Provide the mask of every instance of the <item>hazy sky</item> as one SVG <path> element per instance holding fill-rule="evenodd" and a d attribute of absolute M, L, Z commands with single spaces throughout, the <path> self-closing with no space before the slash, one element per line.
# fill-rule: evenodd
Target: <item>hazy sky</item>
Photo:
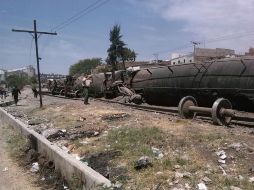
<path fill-rule="evenodd" d="M 0 68 L 8 69 L 12 69 L 30 64 L 35 66 L 35 56 L 34 43 L 30 34 L 24 33 L 17 33 L 11 32 L 11 28 L 20 29 L 33 29 L 33 20 L 37 19 L 38 30 L 43 31 L 50 31 L 58 25 L 95 2 L 106 2 L 105 4 L 63 28 L 54 30 L 59 34 L 56 36 L 41 35 L 39 39 L 39 52 L 41 59 L 41 72 L 46 73 L 54 73 L 67 74 L 70 65 L 81 59 L 96 57 L 106 58 L 109 45 L 109 32 L 114 24 L 121 24 L 122 39 L 127 43 L 129 48 L 134 49 L 138 54 L 137 60 L 148 60 L 155 59 L 154 53 L 158 53 L 160 59 L 170 59 L 170 55 L 174 52 L 187 53 L 192 51 L 190 41 L 198 41 L 203 43 L 199 47 L 208 47 L 212 48 L 217 47 L 234 49 L 238 52 L 245 52 L 250 46 L 254 46 L 254 0 L 107 0 L 71 0 L 0 0 Z"/>

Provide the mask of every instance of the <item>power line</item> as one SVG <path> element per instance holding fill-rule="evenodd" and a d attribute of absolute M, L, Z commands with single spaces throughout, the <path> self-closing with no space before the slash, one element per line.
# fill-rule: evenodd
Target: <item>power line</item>
<path fill-rule="evenodd" d="M 55 30 L 59 30 L 58 31 L 62 29 L 67 26 L 76 21 L 85 15 L 86 15 L 91 12 L 95 10 L 105 4 L 111 0 L 98 0 L 94 3 L 93 3 L 84 9 L 74 15 L 65 21 L 61 23 L 55 27 L 52 28 L 51 31 Z"/>
<path fill-rule="evenodd" d="M 244 37 L 254 35 L 254 31 L 252 30 L 250 31 L 249 31 L 245 33 L 240 33 L 227 35 L 212 39 L 206 40 L 205 42 L 206 44 L 218 42 L 222 41 L 235 39 Z M 186 49 L 192 47 L 191 45 L 186 45 L 188 44 L 178 47 L 170 49 L 166 51 L 165 50 L 157 52 L 155 53 L 159 54 L 171 52 L 173 51 Z M 203 42 L 201 43 L 199 44 L 201 44 L 205 43 Z"/>

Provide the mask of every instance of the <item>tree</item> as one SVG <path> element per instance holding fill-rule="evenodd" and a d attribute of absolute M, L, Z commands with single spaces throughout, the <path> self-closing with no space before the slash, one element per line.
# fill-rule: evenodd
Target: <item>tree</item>
<path fill-rule="evenodd" d="M 129 48 L 124 48 L 123 51 L 123 55 L 121 59 L 123 62 L 126 61 L 135 61 L 136 59 L 137 53 L 133 50 L 132 50 Z"/>
<path fill-rule="evenodd" d="M 69 71 L 69 75 L 74 75 L 79 74 L 77 75 L 86 74 L 91 74 L 91 70 L 95 68 L 99 65 L 101 65 L 101 63 L 102 59 L 100 58 L 93 58 L 91 59 L 87 59 L 81 60 L 74 64 L 70 66 Z"/>
<path fill-rule="evenodd" d="M 110 46 L 107 51 L 108 52 L 107 63 L 111 65 L 112 67 L 112 77 L 114 81 L 115 79 L 115 72 L 118 68 L 118 60 L 122 58 L 124 54 L 124 47 L 126 44 L 121 40 L 122 36 L 121 34 L 120 36 L 120 25 L 117 25 L 117 24 L 113 26 L 112 30 L 110 30 L 110 37 L 109 39 L 111 43 Z"/>
<path fill-rule="evenodd" d="M 22 89 L 25 85 L 30 84 L 30 82 L 28 76 L 25 74 L 22 74 L 18 75 L 11 75 L 6 78 L 7 85 L 10 87 L 12 87 L 16 86 L 20 89 Z"/>

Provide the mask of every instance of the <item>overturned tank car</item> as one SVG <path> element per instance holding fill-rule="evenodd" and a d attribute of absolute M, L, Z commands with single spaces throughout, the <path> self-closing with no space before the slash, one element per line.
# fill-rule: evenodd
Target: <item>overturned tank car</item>
<path fill-rule="evenodd" d="M 130 80 L 130 87 L 142 95 L 148 104 L 168 106 L 176 106 L 183 97 L 189 96 L 194 97 L 199 106 L 211 107 L 218 98 L 227 98 L 232 104 L 232 108 L 247 111 L 254 112 L 254 57 L 242 57 L 240 58 L 235 58 L 218 60 L 201 63 L 182 64 L 145 69 L 140 70 L 134 73 L 132 78 Z"/>

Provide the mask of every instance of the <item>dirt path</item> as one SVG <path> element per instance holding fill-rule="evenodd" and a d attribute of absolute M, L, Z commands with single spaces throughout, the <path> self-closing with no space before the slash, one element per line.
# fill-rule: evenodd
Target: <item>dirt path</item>
<path fill-rule="evenodd" d="M 10 157 L 8 154 L 6 140 L 3 129 L 3 125 L 0 124 L 0 190 L 38 190 L 42 188 L 35 187 L 30 180 L 34 177 L 30 175 L 29 172 L 30 171 L 26 171 L 18 166 Z"/>

